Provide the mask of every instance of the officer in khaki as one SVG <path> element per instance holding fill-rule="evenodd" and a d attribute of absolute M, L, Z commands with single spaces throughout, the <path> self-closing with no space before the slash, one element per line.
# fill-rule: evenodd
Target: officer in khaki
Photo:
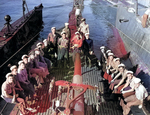
<path fill-rule="evenodd" d="M 67 38 L 71 39 L 70 38 L 71 33 L 70 35 L 69 23 L 65 23 L 65 27 L 62 31 L 66 33 L 66 38 Z"/>

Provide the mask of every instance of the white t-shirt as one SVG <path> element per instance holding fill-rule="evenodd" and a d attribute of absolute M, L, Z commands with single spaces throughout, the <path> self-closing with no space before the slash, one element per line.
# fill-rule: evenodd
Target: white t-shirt
<path fill-rule="evenodd" d="M 136 97 L 138 100 L 142 100 L 146 98 L 148 95 L 148 93 L 144 86 L 141 84 L 140 84 L 138 88 L 135 89 L 135 93 Z"/>
<path fill-rule="evenodd" d="M 150 8 L 148 8 L 145 12 L 145 14 L 150 15 Z"/>

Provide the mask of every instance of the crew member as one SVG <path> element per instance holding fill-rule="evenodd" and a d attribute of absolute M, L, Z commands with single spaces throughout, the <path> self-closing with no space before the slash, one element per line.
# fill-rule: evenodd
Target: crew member
<path fill-rule="evenodd" d="M 86 19 L 84 18 L 81 19 L 81 24 L 79 26 L 78 30 L 81 34 L 84 40 L 84 35 L 87 33 L 89 33 L 89 26 L 90 25 L 86 24 Z"/>
<path fill-rule="evenodd" d="M 66 53 L 67 55 L 68 51 L 67 53 L 68 43 L 68 38 L 66 37 L 66 33 L 64 31 L 61 33 L 62 37 L 58 40 L 58 60 L 62 60 Z"/>

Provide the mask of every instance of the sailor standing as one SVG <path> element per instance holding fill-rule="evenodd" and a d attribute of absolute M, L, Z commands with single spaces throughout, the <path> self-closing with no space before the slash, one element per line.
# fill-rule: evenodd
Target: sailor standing
<path fill-rule="evenodd" d="M 61 31 L 66 33 L 66 37 L 70 39 L 70 37 L 71 33 L 70 35 L 69 23 L 65 23 L 65 28 Z"/>
<path fill-rule="evenodd" d="M 57 53 L 58 49 L 57 51 L 58 47 L 57 45 L 58 39 L 58 38 L 62 37 L 57 33 L 56 34 L 56 29 L 57 28 L 53 27 L 51 29 L 52 32 L 48 34 L 47 40 L 49 44 L 50 42 L 51 49 L 52 47 L 54 51 L 57 55 Z"/>
<path fill-rule="evenodd" d="M 85 65 L 87 65 L 87 59 L 89 63 L 89 67 L 91 67 L 91 58 L 90 60 L 91 56 L 91 54 L 92 56 L 94 52 L 93 49 L 93 40 L 89 38 L 89 33 L 86 33 L 85 35 L 86 39 L 84 40 L 83 41 L 82 47 L 81 47 L 83 52 L 85 56 Z"/>
<path fill-rule="evenodd" d="M 60 60 L 64 57 L 66 53 L 69 53 L 67 52 L 68 44 L 68 38 L 66 38 L 66 33 L 64 32 L 61 33 L 62 37 L 58 40 L 58 60 Z"/>
<path fill-rule="evenodd" d="M 86 24 L 86 19 L 84 18 L 81 19 L 81 24 L 79 26 L 78 30 L 82 35 L 83 36 L 87 33 L 89 33 L 89 26 L 90 25 Z"/>

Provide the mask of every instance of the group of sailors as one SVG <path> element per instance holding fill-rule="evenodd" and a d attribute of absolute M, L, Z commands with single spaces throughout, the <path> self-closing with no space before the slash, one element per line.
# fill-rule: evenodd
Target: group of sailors
<path fill-rule="evenodd" d="M 115 56 L 113 52 L 111 50 L 104 46 L 102 46 L 100 47 L 101 53 L 101 58 L 100 60 L 102 68 L 102 72 L 103 80 L 101 81 L 105 82 L 104 81 L 108 83 L 108 88 L 104 88 L 107 89 L 107 93 L 110 93 L 111 95 L 108 99 L 111 100 L 113 100 L 115 95 L 117 97 L 119 96 L 116 101 L 120 100 L 120 106 L 122 107 L 123 111 L 123 115 L 128 115 L 132 106 L 137 105 L 139 105 L 139 108 L 142 108 L 143 101 L 148 95 L 148 93 L 144 86 L 141 83 L 141 79 L 135 77 L 134 75 L 135 73 L 133 71 L 129 70 L 126 69 L 125 64 L 121 63 L 121 59 Z M 105 99 L 107 100 L 107 98 Z"/>
<path fill-rule="evenodd" d="M 69 60 L 69 52 L 72 52 L 72 56 L 73 62 L 75 59 L 75 54 L 78 52 L 83 54 L 85 58 L 85 65 L 89 64 L 90 68 L 92 63 L 91 61 L 94 55 L 93 40 L 89 38 L 89 26 L 86 22 L 86 18 L 82 18 L 79 27 L 75 33 L 71 33 L 69 27 L 69 23 L 65 23 L 65 27 L 60 34 L 56 32 L 56 28 L 54 27 L 51 28 L 51 33 L 49 33 L 47 39 L 45 39 L 41 42 L 37 43 L 36 48 L 29 52 L 28 56 L 26 54 L 21 57 L 22 60 L 18 62 L 18 66 L 14 65 L 10 67 L 10 73 L 6 74 L 6 81 L 2 85 L 2 98 L 9 102 L 19 102 L 20 106 L 19 105 L 22 114 L 26 114 L 26 109 L 33 111 L 35 110 L 28 107 L 26 103 L 28 99 L 36 97 L 35 89 L 41 88 L 44 83 L 48 81 L 47 77 L 49 76 L 51 66 L 57 64 L 55 65 L 59 67 L 62 63 L 68 64 Z M 135 77 L 133 71 L 127 70 L 125 66 L 120 59 L 115 56 L 111 50 L 104 46 L 100 46 L 101 56 L 100 60 L 96 59 L 95 64 L 97 68 L 102 70 L 102 75 L 104 80 L 108 82 L 109 88 L 113 94 L 121 94 L 120 99 L 120 104 L 122 107 L 124 115 L 128 114 L 131 106 L 136 105 L 142 106 L 143 101 L 148 95 L 148 94 L 144 86 L 140 83 L 141 81 L 140 79 Z"/>
<path fill-rule="evenodd" d="M 36 48 L 30 51 L 28 55 L 24 54 L 21 58 L 21 61 L 18 62 L 18 67 L 17 65 L 13 65 L 13 66 L 9 65 L 10 69 L 10 72 L 6 74 L 6 80 L 2 85 L 2 93 L 1 97 L 7 102 L 14 103 L 14 102 L 18 102 L 22 114 L 27 114 L 28 110 L 32 112 L 35 112 L 36 110 L 29 107 L 30 106 L 26 103 L 28 99 L 36 98 L 36 89 L 41 88 L 43 84 L 50 80 L 47 78 L 50 74 L 50 69 L 52 65 L 52 64 L 56 64 L 59 68 L 60 64 L 58 64 L 58 62 L 62 62 L 62 60 L 67 60 L 68 62 L 70 48 L 71 49 L 73 56 L 73 62 L 74 60 L 74 56 L 76 52 L 83 52 L 90 61 L 90 55 L 94 55 L 93 48 L 93 42 L 94 41 L 89 38 L 89 29 L 88 24 L 85 23 L 85 19 L 83 18 L 77 32 L 74 33 L 74 38 L 71 39 L 71 33 L 69 27 L 69 23 L 65 23 L 65 28 L 62 30 L 61 35 L 56 32 L 56 28 L 54 27 L 51 28 L 51 33 L 49 33 L 47 39 L 45 39 L 41 42 L 37 43 Z M 91 61 L 90 64 L 91 66 Z"/>

